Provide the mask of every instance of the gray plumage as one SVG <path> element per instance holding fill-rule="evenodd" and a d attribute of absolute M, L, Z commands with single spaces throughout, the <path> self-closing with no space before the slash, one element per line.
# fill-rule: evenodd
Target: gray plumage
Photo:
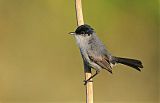
<path fill-rule="evenodd" d="M 103 68 L 104 69 L 109 70 L 107 71 L 112 72 L 111 65 L 110 67 L 110 62 L 108 61 L 111 61 L 111 54 L 108 52 L 103 44 L 96 35 L 94 32 L 93 34 L 88 36 L 89 35 L 75 35 L 76 40 L 78 45 L 80 49 L 81 54 L 83 59 L 88 65 L 89 66 L 99 71 Z"/>
<path fill-rule="evenodd" d="M 112 73 L 112 68 L 114 64 L 120 63 L 131 67 L 139 71 L 141 71 L 140 67 L 141 68 L 143 68 L 141 61 L 134 59 L 124 58 L 112 56 L 111 53 L 109 53 L 104 45 L 97 36 L 96 33 L 92 27 L 91 29 L 91 26 L 85 24 L 78 27 L 75 32 L 73 32 L 69 33 L 75 35 L 76 41 L 80 49 L 81 54 L 85 64 L 89 67 L 95 69 L 96 71 L 96 73 L 87 80 L 86 80 L 85 84 L 92 78 L 97 75 L 100 71 L 101 69 L 105 69 Z"/>

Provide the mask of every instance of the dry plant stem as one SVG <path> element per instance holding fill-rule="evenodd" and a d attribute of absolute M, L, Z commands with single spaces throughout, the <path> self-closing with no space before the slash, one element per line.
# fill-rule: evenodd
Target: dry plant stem
<path fill-rule="evenodd" d="M 75 0 L 76 15 L 77 19 L 77 25 L 79 26 L 84 24 L 83 15 L 82 9 L 82 5 L 81 0 Z M 86 103 L 93 103 L 93 82 L 88 82 L 86 85 Z M 84 69 L 85 73 L 85 80 L 89 79 L 92 75 L 91 72 L 91 68 L 90 68 L 86 65 L 84 63 L 84 67 L 85 71 Z"/>
<path fill-rule="evenodd" d="M 75 0 L 75 6 L 76 10 L 77 24 L 79 26 L 84 24 L 83 15 L 82 9 L 82 5 L 81 0 Z"/>

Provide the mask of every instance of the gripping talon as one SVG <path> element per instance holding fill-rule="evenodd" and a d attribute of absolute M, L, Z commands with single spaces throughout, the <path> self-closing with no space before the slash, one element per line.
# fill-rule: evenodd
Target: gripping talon
<path fill-rule="evenodd" d="M 85 85 L 89 82 L 93 82 L 91 79 L 97 75 L 100 71 L 98 69 L 95 74 L 90 77 L 89 79 L 83 81 L 85 82 L 84 85 Z"/>
<path fill-rule="evenodd" d="M 84 85 L 85 85 L 89 82 L 94 82 L 91 80 L 84 80 Z"/>

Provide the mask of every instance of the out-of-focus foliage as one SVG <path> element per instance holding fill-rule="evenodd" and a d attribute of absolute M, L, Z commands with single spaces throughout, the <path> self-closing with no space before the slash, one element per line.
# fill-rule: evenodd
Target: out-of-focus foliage
<path fill-rule="evenodd" d="M 0 102 L 5 103 L 79 103 L 85 102 L 85 88 L 83 85 L 84 74 L 83 76 L 83 66 L 81 57 L 73 36 L 68 35 L 68 32 L 72 31 L 76 28 L 76 24 L 74 4 L 74 0 L 0 0 Z M 141 73 L 125 66 L 119 65 L 113 69 L 113 76 L 104 70 L 94 80 L 94 99 L 96 103 L 104 103 L 108 102 L 113 103 L 158 103 L 158 91 L 160 86 L 158 86 L 159 81 L 158 68 L 158 18 L 159 20 L 158 11 L 158 0 L 83 0 L 84 21 L 94 27 L 99 37 L 113 55 L 125 57 L 136 58 L 142 60 L 144 67 Z"/>

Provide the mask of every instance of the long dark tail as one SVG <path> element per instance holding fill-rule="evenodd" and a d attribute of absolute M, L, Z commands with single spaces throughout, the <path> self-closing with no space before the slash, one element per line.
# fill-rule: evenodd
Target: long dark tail
<path fill-rule="evenodd" d="M 117 57 L 113 57 L 116 59 L 114 59 L 116 63 L 120 63 L 131 67 L 137 69 L 135 70 L 141 71 L 140 67 L 141 68 L 143 68 L 142 62 L 139 60 L 126 58 Z"/>

